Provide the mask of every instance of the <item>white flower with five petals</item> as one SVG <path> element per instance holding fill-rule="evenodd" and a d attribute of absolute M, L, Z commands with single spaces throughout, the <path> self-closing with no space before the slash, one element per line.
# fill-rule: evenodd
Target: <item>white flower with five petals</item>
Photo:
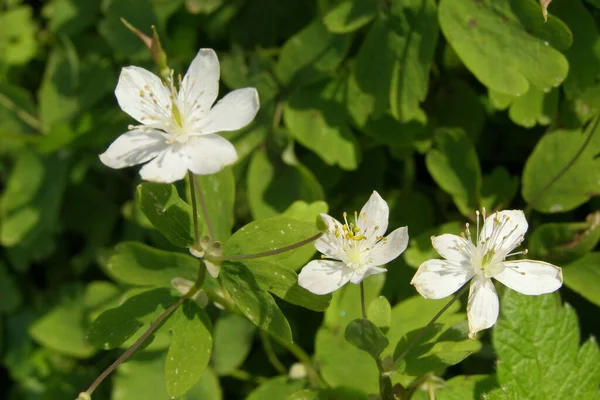
<path fill-rule="evenodd" d="M 321 260 L 314 260 L 310 262 L 303 268 L 298 277 L 299 285 L 316 294 L 325 294 L 333 292 L 348 282 L 357 284 L 370 275 L 386 272 L 386 269 L 381 267 L 396 258 L 406 249 L 408 242 L 408 236 L 407 227 L 399 228 L 390 233 L 387 237 L 383 237 L 388 227 L 389 209 L 387 204 L 376 191 L 371 196 L 360 212 L 355 214 L 354 223 L 348 223 L 346 213 L 344 213 L 344 224 L 325 214 L 321 214 L 321 218 L 327 223 L 328 230 L 315 242 L 316 249 L 323 254 Z"/>
<path fill-rule="evenodd" d="M 439 299 L 449 296 L 471 280 L 467 309 L 469 328 L 469 337 L 474 338 L 478 331 L 489 328 L 495 324 L 499 313 L 499 301 L 491 277 L 512 289 L 526 295 L 540 295 L 558 290 L 562 285 L 562 272 L 560 268 L 548 263 L 532 260 L 505 261 L 506 257 L 519 254 L 526 254 L 526 251 L 512 252 L 522 243 L 528 224 L 522 210 L 509 210 L 495 213 L 486 218 L 484 209 L 483 214 L 483 227 L 479 229 L 479 213 L 477 213 L 477 235 L 473 243 L 467 223 L 466 235 L 459 236 L 450 234 L 432 237 L 432 244 L 435 249 L 444 259 L 429 260 L 421 264 L 411 283 L 424 298 Z"/>
<path fill-rule="evenodd" d="M 169 183 L 182 179 L 188 170 L 201 175 L 215 173 L 238 160 L 236 150 L 230 142 L 215 133 L 241 129 L 253 120 L 259 108 L 258 94 L 255 88 L 239 89 L 231 92 L 213 106 L 218 94 L 220 71 L 218 58 L 212 49 L 201 49 L 188 69 L 177 90 L 172 78 L 165 83 L 157 76 L 142 68 L 134 66 L 123 68 L 115 92 L 120 108 L 143 125 L 129 127 L 130 131 L 118 137 L 100 157 L 103 163 L 112 168 L 121 168 L 146 163 L 140 170 L 141 179 L 157 182 Z"/>

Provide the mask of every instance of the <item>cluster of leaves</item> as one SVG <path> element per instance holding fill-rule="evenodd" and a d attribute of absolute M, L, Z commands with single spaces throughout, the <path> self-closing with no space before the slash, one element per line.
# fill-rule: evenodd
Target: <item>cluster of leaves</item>
<path fill-rule="evenodd" d="M 600 1 L 553 0 L 545 23 L 537 0 L 234 0 L 50 0 L 43 3 L 7 0 L 0 7 L 0 286 L 0 398 L 54 400 L 76 397 L 178 297 L 169 283 L 174 276 L 195 280 L 199 262 L 185 250 L 193 240 L 192 212 L 184 186 L 141 183 L 134 169 L 116 171 L 105 168 L 96 157 L 132 121 L 118 109 L 112 92 L 121 66 L 132 64 L 153 68 L 150 52 L 119 20 L 123 18 L 144 31 L 156 26 L 172 67 L 182 72 L 200 47 L 213 47 L 220 57 L 222 85 L 230 89 L 251 86 L 258 88 L 262 108 L 251 127 L 227 135 L 238 151 L 239 162 L 218 174 L 199 178 L 216 240 L 222 241 L 226 255 L 251 254 L 292 244 L 315 234 L 315 215 L 331 210 L 333 215 L 358 208 L 375 188 L 390 203 L 390 226 L 409 226 L 410 248 L 382 274 L 365 280 L 369 322 L 361 318 L 359 288 L 351 284 L 331 296 L 316 296 L 297 286 L 297 272 L 315 253 L 311 244 L 270 258 L 224 262 L 219 280 L 207 277 L 204 288 L 212 303 L 204 309 L 189 300 L 176 310 L 138 354 L 94 393 L 94 399 L 224 399 L 365 399 L 380 389 L 378 368 L 401 353 L 445 302 L 418 298 L 408 282 L 422 261 L 437 257 L 430 245 L 431 234 L 460 231 L 460 222 L 479 209 L 526 208 L 532 227 L 527 245 L 530 256 L 562 266 L 566 288 L 561 293 L 574 307 L 562 305 L 558 294 L 532 298 L 508 292 L 503 295 L 502 316 L 491 336 L 478 341 L 466 340 L 464 305 L 456 303 L 389 374 L 390 385 L 400 384 L 416 400 L 435 392 L 438 399 L 597 398 L 600 354 L 592 335 L 600 333 L 597 316 L 600 300 L 600 202 L 600 132 Z M 288 377 L 288 369 L 299 359 L 308 368 L 307 375 Z M 209 231 L 200 214 L 202 232 Z"/>

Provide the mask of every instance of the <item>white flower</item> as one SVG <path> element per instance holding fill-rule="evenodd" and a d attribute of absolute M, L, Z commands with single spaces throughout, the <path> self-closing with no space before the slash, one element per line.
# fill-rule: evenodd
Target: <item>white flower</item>
<path fill-rule="evenodd" d="M 528 225 L 522 210 L 511 210 L 494 213 L 486 219 L 483 209 L 483 228 L 479 229 L 479 213 L 477 213 L 477 236 L 473 244 L 467 223 L 466 236 L 446 234 L 432 238 L 432 245 L 445 260 L 432 259 L 421 264 L 411 283 L 424 298 L 438 299 L 446 297 L 455 292 L 471 279 L 467 310 L 469 325 L 469 337 L 474 338 L 478 331 L 489 328 L 495 324 L 499 311 L 499 301 L 492 281 L 492 277 L 512 289 L 526 295 L 538 295 L 553 292 L 562 286 L 562 272 L 560 268 L 545 262 L 530 260 L 504 261 L 507 256 L 527 253 L 525 251 L 510 253 L 523 242 Z"/>
<path fill-rule="evenodd" d="M 398 257 L 406 249 L 408 242 L 408 233 L 406 227 L 398 228 L 387 236 L 383 237 L 388 225 L 389 209 L 387 204 L 375 190 L 359 214 L 355 212 L 355 223 L 348 223 L 346 213 L 344 213 L 344 224 L 325 214 L 320 215 L 327 224 L 328 230 L 315 243 L 316 247 L 323 255 L 321 260 L 314 260 L 310 262 L 303 268 L 298 277 L 299 285 L 316 294 L 326 294 L 334 291 L 350 281 L 357 284 L 370 275 L 381 273 L 387 270 L 379 267 Z"/>
<path fill-rule="evenodd" d="M 238 160 L 236 150 L 230 142 L 215 133 L 240 129 L 252 121 L 259 108 L 258 94 L 255 88 L 246 88 L 233 91 L 212 107 L 218 95 L 220 68 L 216 53 L 211 49 L 201 49 L 187 71 L 177 90 L 172 78 L 164 84 L 159 77 L 144 69 L 136 66 L 123 67 L 115 92 L 120 108 L 143 125 L 129 127 L 130 131 L 118 137 L 100 157 L 103 163 L 112 168 L 121 168 L 148 162 L 139 171 L 144 180 L 169 183 L 182 179 L 189 170 L 199 175 L 215 173 Z"/>

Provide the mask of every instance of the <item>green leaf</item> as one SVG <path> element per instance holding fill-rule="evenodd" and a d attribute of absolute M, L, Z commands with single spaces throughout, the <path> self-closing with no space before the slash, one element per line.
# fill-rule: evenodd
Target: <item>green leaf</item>
<path fill-rule="evenodd" d="M 435 4 L 432 0 L 413 0 L 391 4 L 390 13 L 379 13 L 375 22 L 369 31 L 357 55 L 348 88 L 348 107 L 358 126 L 364 126 L 369 116 L 377 118 L 389 109 L 398 120 L 422 119 L 420 104 L 425 98 L 428 90 L 429 71 L 438 35 Z"/>
<path fill-rule="evenodd" d="M 564 282 L 568 287 L 598 306 L 600 306 L 600 293 L 598 289 L 600 286 L 600 252 L 592 252 L 563 267 Z"/>
<path fill-rule="evenodd" d="M 344 387 L 338 387 L 331 389 L 323 389 L 319 390 L 311 389 L 304 389 L 289 396 L 286 400 L 319 400 L 323 399 L 340 400 L 368 400 L 368 395 L 360 390 L 356 390 Z"/>
<path fill-rule="evenodd" d="M 275 216 L 284 211 L 295 201 L 302 200 L 308 203 L 325 199 L 322 187 L 311 171 L 300 164 L 293 166 L 284 164 L 282 160 L 271 160 L 265 150 L 256 150 L 252 156 L 248 170 L 247 180 L 248 202 L 254 219 L 262 219 Z"/>
<path fill-rule="evenodd" d="M 590 87 L 596 84 L 598 72 L 600 69 L 600 36 L 594 19 L 580 0 L 553 0 L 551 9 L 553 14 L 562 20 L 569 28 L 573 35 L 573 42 L 572 46 L 563 52 L 569 63 L 569 73 L 563 85 L 564 91 L 568 98 L 574 98 L 580 96 Z"/>
<path fill-rule="evenodd" d="M 531 128 L 537 124 L 544 125 L 549 125 L 556 115 L 558 110 L 559 90 L 555 89 L 546 92 L 531 86 L 528 91 L 524 95 L 517 97 L 513 100 L 509 110 L 509 117 L 516 124 L 527 128 Z"/>
<path fill-rule="evenodd" d="M 96 54 L 90 55 L 85 58 L 80 57 L 73 43 L 67 39 L 63 39 L 60 46 L 54 46 L 47 60 L 42 83 L 38 92 L 39 108 L 39 115 L 42 122 L 47 126 L 55 129 L 50 131 L 47 138 L 44 138 L 41 145 L 44 150 L 49 151 L 58 149 L 76 138 L 76 134 L 70 126 L 62 126 L 58 124 L 68 122 L 76 116 L 97 103 L 104 96 L 114 90 L 114 78 L 111 64 L 105 59 Z"/>
<path fill-rule="evenodd" d="M 158 25 L 158 21 L 150 0 L 111 0 L 103 4 L 103 10 L 105 17 L 98 25 L 98 30 L 102 36 L 109 44 L 118 57 L 138 60 L 143 59 L 149 59 L 151 54 L 138 37 L 127 29 L 121 21 L 122 17 L 132 25 L 149 34 L 151 25 Z"/>
<path fill-rule="evenodd" d="M 213 239 L 223 243 L 231 236 L 231 232 L 234 222 L 235 184 L 235 179 L 232 168 L 228 167 L 215 174 L 205 175 L 195 175 L 196 182 L 198 182 L 203 193 L 207 209 L 207 213 L 210 217 L 214 235 Z M 199 218 L 203 226 L 202 235 L 209 235 L 208 225 L 204 219 L 204 214 L 199 211 Z"/>
<path fill-rule="evenodd" d="M 464 319 L 464 315 L 456 314 L 449 319 L 445 326 L 441 324 L 437 325 L 437 331 L 433 328 L 420 340 L 419 344 L 410 351 L 398 366 L 397 370 L 407 375 L 414 376 L 421 376 L 427 373 L 442 370 L 460 362 L 471 354 L 480 350 L 482 346 L 480 342 L 468 338 L 468 323 Z M 394 351 L 395 358 L 404 353 L 408 346 L 420 332 L 422 327 L 415 331 L 409 332 L 397 345 Z M 462 320 L 451 327 L 446 326 L 453 321 Z"/>
<path fill-rule="evenodd" d="M 389 341 L 374 323 L 366 319 L 357 319 L 352 321 L 346 326 L 345 333 L 345 338 L 349 343 L 366 352 L 376 360 L 387 347 L 389 345 Z"/>
<path fill-rule="evenodd" d="M 267 291 L 288 302 L 314 311 L 325 311 L 331 302 L 331 294 L 323 295 L 316 295 L 298 285 L 298 276 L 295 272 L 275 262 L 266 261 L 262 259 L 246 260 L 241 262 L 250 270 L 261 289 Z"/>
<path fill-rule="evenodd" d="M 594 338 L 589 339 L 580 347 L 579 329 L 575 312 L 568 304 L 561 306 L 559 296 L 555 294 L 536 296 L 526 296 L 507 290 L 502 299 L 500 307 L 502 314 L 494 328 L 492 342 L 498 355 L 497 372 L 500 385 L 512 388 L 513 393 L 533 400 L 555 398 L 591 399 L 596 398 L 600 376 L 600 351 Z"/>
<path fill-rule="evenodd" d="M 252 274 L 242 263 L 226 262 L 222 265 L 219 277 L 225 288 L 229 293 L 239 310 L 244 315 L 253 323 L 260 328 L 276 337 L 288 342 L 292 342 L 292 333 L 288 322 L 270 294 L 262 290 Z"/>
<path fill-rule="evenodd" d="M 29 333 L 33 339 L 44 346 L 59 352 L 73 357 L 85 359 L 93 355 L 97 350 L 86 340 L 85 331 L 87 325 L 86 316 L 87 308 L 84 300 L 86 295 L 83 287 L 79 285 L 69 285 L 64 287 L 59 294 L 57 303 L 50 307 L 44 315 L 34 321 L 29 328 Z"/>
<path fill-rule="evenodd" d="M 67 160 L 64 156 L 55 155 L 44 157 L 29 151 L 23 151 L 18 156 L 4 192 L 0 198 L 0 243 L 7 247 L 10 260 L 14 269 L 18 271 L 26 270 L 31 259 L 41 259 L 51 252 L 54 245 L 54 233 L 59 223 L 59 215 L 63 194 L 67 181 Z"/>
<path fill-rule="evenodd" d="M 212 337 L 210 332 L 212 328 L 211 322 L 207 314 L 194 301 L 185 301 L 173 314 L 171 324 L 172 337 L 165 363 L 165 377 L 168 395 L 174 398 L 182 396 L 196 385 L 204 373 L 209 361 L 212 348 Z"/>
<path fill-rule="evenodd" d="M 306 84 L 317 81 L 330 75 L 334 72 L 345 57 L 349 49 L 350 43 L 350 37 L 343 35 L 336 35 L 329 32 L 319 20 L 313 22 L 288 40 L 281 49 L 278 62 L 275 67 L 275 71 L 281 82 L 286 85 Z"/>
<path fill-rule="evenodd" d="M 127 284 L 139 286 L 165 287 L 170 288 L 172 278 L 179 277 L 193 281 L 197 278 L 200 260 L 185 254 L 171 252 L 155 249 L 142 243 L 130 242 L 122 242 L 117 245 L 114 252 L 110 257 L 106 265 L 106 271 L 111 277 L 120 282 Z"/>
<path fill-rule="evenodd" d="M 214 345 L 212 353 L 212 365 L 218 375 L 226 375 L 240 367 L 250 352 L 255 335 L 256 327 L 252 324 L 247 319 L 231 313 L 226 313 L 217 319 L 213 330 Z"/>
<path fill-rule="evenodd" d="M 169 398 L 166 390 L 165 379 L 165 353 L 151 352 L 142 352 L 136 354 L 133 358 L 120 365 L 113 379 L 112 395 L 111 400 L 129 400 L 138 398 L 146 400 L 163 400 Z M 218 379 L 210 368 L 206 368 L 199 382 L 185 395 L 178 399 L 185 400 L 222 400 L 222 395 Z"/>
<path fill-rule="evenodd" d="M 3 222 L 0 226 L 0 240 L 2 244 L 9 247 L 34 241 L 37 236 L 47 233 L 56 222 L 65 181 L 66 162 L 55 157 L 49 157 L 43 158 L 32 152 L 21 152 L 18 157 L 5 191 L 0 199 L 0 218 Z"/>
<path fill-rule="evenodd" d="M 310 222 L 314 223 L 319 215 L 322 213 L 328 213 L 328 206 L 326 202 L 322 201 L 317 201 L 309 204 L 303 201 L 296 201 L 289 206 L 281 215 L 283 217 L 297 220 L 301 221 Z"/>
<path fill-rule="evenodd" d="M 368 319 L 374 323 L 384 334 L 388 331 L 391 324 L 391 306 L 387 298 L 383 296 L 379 296 L 371 301 L 367 311 Z"/>
<path fill-rule="evenodd" d="M 22 302 L 23 298 L 20 290 L 5 264 L 0 261 L 0 314 L 14 312 Z"/>
<path fill-rule="evenodd" d="M 436 5 L 434 0 L 409 0 L 400 2 L 392 2 L 390 20 L 393 31 L 389 44 L 394 51 L 397 58 L 394 64 L 392 79 L 390 83 L 390 106 L 392 114 L 400 121 L 408 121 L 419 116 L 421 112 L 420 103 L 424 101 L 428 93 L 430 68 L 432 63 L 438 35 L 438 27 Z"/>
<path fill-rule="evenodd" d="M 272 378 L 267 381 L 251 392 L 246 398 L 246 400 L 265 400 L 284 399 L 306 386 L 303 380 L 292 380 L 285 376 L 280 376 L 278 377 Z"/>
<path fill-rule="evenodd" d="M 136 194 L 138 203 L 143 212 L 153 225 L 173 244 L 180 247 L 190 247 L 194 241 L 192 213 L 191 206 L 186 203 L 180 198 L 174 185 L 145 182 L 137 186 Z"/>
<path fill-rule="evenodd" d="M 596 222 L 592 221 L 594 215 L 597 218 L 600 214 L 592 214 L 589 224 L 585 222 L 565 223 L 551 223 L 539 225 L 530 236 L 528 249 L 533 256 L 555 264 L 560 265 L 573 261 L 584 256 L 595 248 L 600 238 L 600 225 Z"/>
<path fill-rule="evenodd" d="M 129 298 L 122 304 L 115 308 L 110 309 L 104 312 L 97 318 L 93 322 L 88 329 L 86 338 L 89 343 L 97 348 L 110 349 L 116 348 L 120 346 L 126 341 L 145 328 L 153 321 L 167 308 L 172 304 L 177 301 L 177 297 L 172 296 L 167 288 L 158 288 L 152 290 L 140 293 Z"/>
<path fill-rule="evenodd" d="M 0 32 L 0 64 L 5 63 L 9 65 L 23 65 L 30 61 L 35 55 L 37 51 L 37 42 L 36 37 L 38 28 L 33 18 L 33 11 L 31 7 L 24 5 L 8 10 L 4 10 L 0 15 L 0 24 L 3 28 Z"/>
<path fill-rule="evenodd" d="M 545 213 L 555 213 L 569 211 L 588 201 L 591 195 L 600 192 L 600 159 L 595 158 L 595 150 L 589 145 L 573 164 L 555 181 L 548 188 L 547 186 L 571 161 L 583 145 L 585 138 L 580 132 L 574 131 L 557 130 L 544 135 L 538 143 L 525 164 L 522 180 L 522 194 L 525 200 L 536 210 Z"/>
<path fill-rule="evenodd" d="M 460 79 L 455 79 L 457 78 L 443 81 L 435 94 L 433 107 L 429 112 L 435 119 L 436 126 L 447 128 L 459 128 L 465 131 L 466 134 L 474 143 L 480 135 L 486 121 L 486 111 L 481 96 L 471 85 Z"/>
<path fill-rule="evenodd" d="M 439 24 L 446 38 L 465 65 L 482 84 L 495 91 L 516 96 L 522 95 L 528 92 L 531 86 L 543 91 L 559 86 L 567 75 L 569 67 L 567 60 L 558 50 L 565 50 L 571 44 L 572 38 L 571 33 L 564 23 L 550 15 L 546 23 L 539 15 L 539 6 L 532 1 L 496 0 L 485 0 L 481 2 L 474 2 L 470 0 L 441 0 L 439 7 Z"/>
<path fill-rule="evenodd" d="M 357 168 L 360 160 L 360 150 L 357 142 L 348 124 L 346 110 L 342 102 L 345 91 L 345 82 L 337 78 L 328 83 L 297 88 L 290 96 L 284 110 L 284 120 L 292 136 L 300 143 L 317 154 L 329 165 L 338 164 L 342 169 L 353 170 Z"/>
<path fill-rule="evenodd" d="M 229 256 L 236 255 L 248 255 L 270 251 L 292 245 L 315 236 L 318 232 L 315 223 L 307 222 L 281 217 L 274 217 L 252 222 L 237 230 L 224 246 L 224 254 Z M 294 270 L 304 266 L 311 258 L 316 250 L 313 243 L 308 243 L 295 249 L 266 257 L 261 257 L 261 261 L 267 262 L 272 261 Z"/>
<path fill-rule="evenodd" d="M 519 184 L 519 180 L 516 176 L 511 176 L 508 170 L 504 166 L 494 167 L 491 173 L 484 175 L 483 178 L 481 190 L 481 206 L 489 210 L 496 210 L 506 208 L 517 193 Z"/>
<path fill-rule="evenodd" d="M 318 330 L 315 345 L 315 353 L 319 360 L 323 378 L 332 386 L 344 386 L 362 391 L 367 393 L 378 392 L 379 388 L 377 366 L 370 356 L 349 344 L 345 339 L 343 333 L 348 323 L 361 316 L 360 305 L 360 298 L 358 285 L 347 285 L 335 293 L 331 306 L 326 312 L 324 325 Z M 392 324 L 386 336 L 390 343 L 397 343 L 407 334 L 425 326 L 436 313 L 447 303 L 447 299 L 437 300 L 429 300 L 416 296 L 403 301 L 392 308 Z M 442 328 L 441 333 L 450 329 L 453 324 L 466 320 L 466 315 L 457 312 L 461 305 L 454 303 L 438 321 L 447 329 Z M 373 298 L 377 297 L 383 281 L 381 278 L 373 280 L 381 275 L 375 275 L 365 280 L 366 288 L 366 303 L 368 308 Z M 415 380 L 413 376 L 396 374 L 392 378 L 394 383 L 399 382 L 406 385 Z M 391 354 L 394 349 L 391 345 L 382 354 L 382 359 Z"/>
<path fill-rule="evenodd" d="M 42 11 L 43 15 L 48 19 L 48 25 L 51 30 L 56 33 L 61 33 L 69 35 L 75 35 L 96 22 L 100 9 L 100 3 L 92 2 L 85 0 L 53 0 L 46 3 Z"/>
<path fill-rule="evenodd" d="M 460 212 L 465 216 L 472 215 L 479 206 L 479 195 L 482 183 L 481 170 L 477 154 L 473 145 L 463 132 L 459 130 L 438 130 L 436 134 L 436 148 L 429 151 L 426 156 L 426 165 L 429 172 L 438 185 L 451 196 Z"/>
<path fill-rule="evenodd" d="M 340 3 L 332 9 L 324 16 L 323 21 L 329 31 L 335 33 L 340 34 L 352 32 L 360 28 L 370 22 L 375 16 L 377 10 L 375 2 L 367 0 L 347 0 Z"/>
<path fill-rule="evenodd" d="M 327 327 L 337 332 L 342 332 L 349 322 L 362 317 L 360 302 L 360 285 L 348 284 L 334 292 L 330 307 L 326 311 L 323 326 Z M 372 301 L 379 297 L 385 279 L 384 274 L 378 274 L 369 277 L 363 281 L 365 293 L 365 304 L 368 308 Z"/>
<path fill-rule="evenodd" d="M 460 375 L 453 377 L 444 383 L 444 385 L 440 390 L 436 391 L 436 399 L 443 400 L 451 400 L 480 399 L 484 398 L 487 400 L 487 397 L 482 397 L 483 394 L 498 386 L 496 378 L 494 375 Z"/>

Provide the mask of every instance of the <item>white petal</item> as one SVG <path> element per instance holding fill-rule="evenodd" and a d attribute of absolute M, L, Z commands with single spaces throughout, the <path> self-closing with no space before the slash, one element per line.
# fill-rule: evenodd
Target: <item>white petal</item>
<path fill-rule="evenodd" d="M 190 289 L 194 286 L 194 282 L 183 278 L 178 277 L 171 279 L 171 285 L 182 295 L 184 295 L 188 293 Z"/>
<path fill-rule="evenodd" d="M 421 264 L 417 272 L 410 282 L 423 297 L 433 299 L 438 299 L 446 297 L 455 292 L 474 276 L 473 268 L 466 268 L 458 264 L 445 260 L 432 259 Z"/>
<path fill-rule="evenodd" d="M 134 66 L 130 66 L 122 69 L 115 92 L 118 102 L 122 110 L 141 123 L 153 127 L 170 131 L 170 127 L 172 123 L 170 91 L 165 87 L 159 77 L 148 71 L 142 68 Z"/>
<path fill-rule="evenodd" d="M 258 92 L 253 88 L 245 88 L 233 91 L 228 94 L 222 99 L 205 115 L 201 121 L 200 130 L 198 133 L 205 134 L 227 131 L 234 131 L 242 128 L 249 124 L 254 118 L 259 109 L 259 103 Z"/>
<path fill-rule="evenodd" d="M 499 301 L 493 283 L 490 278 L 480 277 L 476 277 L 471 284 L 467 308 L 469 327 L 469 337 L 475 340 L 475 335 L 478 331 L 489 328 L 494 325 L 498 317 L 499 311 Z"/>
<path fill-rule="evenodd" d="M 376 267 L 366 267 L 363 269 L 354 271 L 354 273 L 351 278 L 350 281 L 355 284 L 359 284 L 362 280 L 372 275 L 373 275 L 386 272 L 388 271 L 384 268 Z"/>
<path fill-rule="evenodd" d="M 391 232 L 388 236 L 381 240 L 370 250 L 369 257 L 370 265 L 375 266 L 384 265 L 398 257 L 407 247 L 409 239 L 408 231 L 407 227 L 402 227 Z"/>
<path fill-rule="evenodd" d="M 389 217 L 389 208 L 385 200 L 375 191 L 374 191 L 367 202 L 360 211 L 358 225 L 361 229 L 361 234 L 366 230 L 366 236 L 370 239 L 374 238 L 377 236 L 383 236 L 387 230 Z"/>
<path fill-rule="evenodd" d="M 237 159 L 237 154 L 235 148 L 229 141 L 218 135 L 214 134 L 193 136 L 183 145 L 183 151 L 187 157 L 186 161 L 188 169 L 194 173 L 200 175 L 212 174 L 220 171 L 225 167 L 234 163 Z"/>
<path fill-rule="evenodd" d="M 164 137 L 160 132 L 153 130 L 133 130 L 123 134 L 116 139 L 103 154 L 99 156 L 102 163 L 111 168 L 121 168 L 135 165 L 143 163 L 157 156 L 160 152 L 165 150 L 168 146 Z"/>
<path fill-rule="evenodd" d="M 499 274 L 494 275 L 493 277 L 508 287 L 516 291 L 526 295 L 537 295 L 549 293 L 556 291 L 562 286 L 563 278 L 561 269 L 551 264 L 539 261 L 529 260 L 521 260 L 519 261 L 507 261 L 503 263 L 506 268 Z"/>
<path fill-rule="evenodd" d="M 140 174 L 143 180 L 161 183 L 171 183 L 183 179 L 187 172 L 187 157 L 181 149 L 182 145 L 178 143 L 174 143 L 162 152 L 158 154 L 156 158 L 143 166 L 140 171 Z"/>
<path fill-rule="evenodd" d="M 218 264 L 213 263 L 208 260 L 204 260 L 204 263 L 210 275 L 214 278 L 218 278 L 220 271 L 220 265 Z"/>
<path fill-rule="evenodd" d="M 300 286 L 315 294 L 320 295 L 330 293 L 341 287 L 349 281 L 354 271 L 350 268 L 346 267 L 342 262 L 327 260 L 313 260 L 304 267 L 298 276 L 298 282 Z"/>
<path fill-rule="evenodd" d="M 192 62 L 181 83 L 181 86 L 177 96 L 177 106 L 182 116 L 189 119 L 193 115 L 198 116 L 207 113 L 217 98 L 219 88 L 220 70 L 219 62 L 216 53 L 211 49 L 200 49 L 198 53 Z"/>
<path fill-rule="evenodd" d="M 528 228 L 528 223 L 522 210 L 507 210 L 494 213 L 486 218 L 479 241 L 489 241 L 486 249 L 494 249 L 498 253 L 502 260 L 506 255 L 521 243 Z"/>
<path fill-rule="evenodd" d="M 340 259 L 340 255 L 343 251 L 341 241 L 335 237 L 335 231 L 337 230 L 341 233 L 343 232 L 341 223 L 327 214 L 321 213 L 320 216 L 328 225 L 328 233 L 323 234 L 320 238 L 315 241 L 315 246 L 318 251 L 327 256 L 333 258 Z"/>
<path fill-rule="evenodd" d="M 442 235 L 432 237 L 432 245 L 439 255 L 448 260 L 460 263 L 470 260 L 470 256 L 474 249 L 474 246 L 472 242 L 462 237 L 451 234 L 444 234 Z"/>

